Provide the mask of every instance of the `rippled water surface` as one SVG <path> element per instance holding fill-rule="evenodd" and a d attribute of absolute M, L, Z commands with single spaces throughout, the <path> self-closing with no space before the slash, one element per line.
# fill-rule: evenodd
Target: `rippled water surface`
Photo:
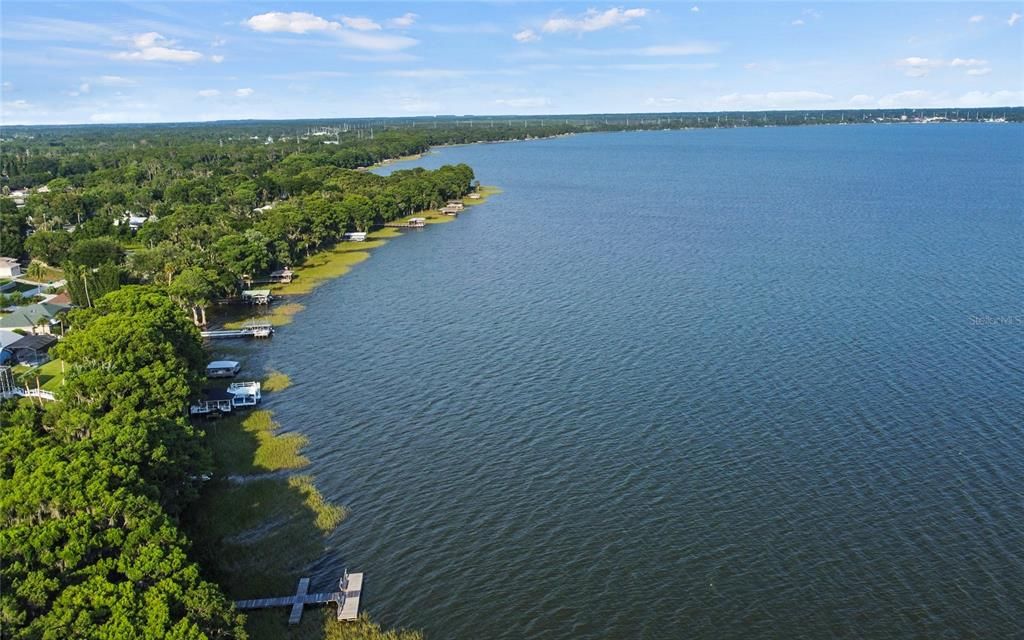
<path fill-rule="evenodd" d="M 306 310 L 254 355 L 291 375 L 295 386 L 268 402 L 283 425 L 308 434 L 312 471 L 326 496 L 353 511 L 329 542 L 333 552 L 309 569 L 317 586 L 329 586 L 343 565 L 367 572 L 364 608 L 381 623 L 422 628 L 430 639 L 623 638 L 1023 637 L 1024 618 L 1024 128 L 1013 124 L 752 129 L 588 135 L 541 141 L 439 149 L 417 165 L 468 162 L 483 182 L 502 186 L 504 193 L 453 223 L 412 232 L 375 251 L 370 260 L 306 298 Z"/>

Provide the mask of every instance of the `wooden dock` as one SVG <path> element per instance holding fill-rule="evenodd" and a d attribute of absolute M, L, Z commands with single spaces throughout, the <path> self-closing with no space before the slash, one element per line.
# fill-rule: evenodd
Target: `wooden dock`
<path fill-rule="evenodd" d="M 240 329 L 201 331 L 201 336 L 204 338 L 216 339 L 227 338 L 244 338 L 248 337 L 263 338 L 270 338 L 274 332 L 272 325 L 268 323 L 263 324 L 258 324 L 248 325 Z"/>
<path fill-rule="evenodd" d="M 295 625 L 300 622 L 305 605 L 333 603 L 337 604 L 337 621 L 358 620 L 363 577 L 363 573 L 346 573 L 339 582 L 340 591 L 308 594 L 310 578 L 306 577 L 300 578 L 295 595 L 272 598 L 254 599 L 235 601 L 236 608 L 242 610 L 285 607 L 291 607 L 288 624 Z"/>
<path fill-rule="evenodd" d="M 346 579 L 344 579 L 343 594 L 337 613 L 337 617 L 338 621 L 354 620 L 358 619 L 363 578 L 363 573 L 346 574 Z"/>

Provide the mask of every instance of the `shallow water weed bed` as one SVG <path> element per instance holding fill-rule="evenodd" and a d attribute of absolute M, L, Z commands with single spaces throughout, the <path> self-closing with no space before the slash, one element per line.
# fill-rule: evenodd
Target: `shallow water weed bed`
<path fill-rule="evenodd" d="M 223 326 L 226 329 L 239 329 L 255 321 L 262 322 L 267 322 L 276 327 L 286 325 L 292 322 L 293 316 L 305 309 L 304 305 L 297 303 L 285 303 L 287 304 L 276 305 L 271 307 L 268 313 L 233 321 L 226 322 Z"/>
<path fill-rule="evenodd" d="M 273 421 L 271 411 L 257 410 L 247 415 L 237 415 L 208 423 L 206 427 L 206 438 L 213 452 L 215 466 L 218 473 L 226 475 L 261 473 L 302 468 L 310 462 L 299 451 L 307 442 L 306 436 L 294 433 L 277 434 L 280 425 Z"/>
<path fill-rule="evenodd" d="M 270 370 L 267 374 L 262 382 L 262 392 L 274 392 L 283 391 L 291 386 L 291 378 L 286 374 L 276 370 Z"/>

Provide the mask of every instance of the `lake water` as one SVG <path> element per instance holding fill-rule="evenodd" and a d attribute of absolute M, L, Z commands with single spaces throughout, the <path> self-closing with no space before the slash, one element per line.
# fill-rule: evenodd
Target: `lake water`
<path fill-rule="evenodd" d="M 585 135 L 543 141 L 441 148 L 415 165 L 466 162 L 504 193 L 452 223 L 406 234 L 373 253 L 370 260 L 306 297 L 307 309 L 256 353 L 291 376 L 296 386 L 268 401 L 283 426 L 308 434 L 312 472 L 326 497 L 351 507 L 351 516 L 330 539 L 331 553 L 309 569 L 316 587 L 329 587 L 344 565 L 367 572 L 364 609 L 383 624 L 419 628 L 436 639 L 963 637 L 1006 638 L 1024 635 L 1024 126 L 980 125 L 806 127 Z"/>

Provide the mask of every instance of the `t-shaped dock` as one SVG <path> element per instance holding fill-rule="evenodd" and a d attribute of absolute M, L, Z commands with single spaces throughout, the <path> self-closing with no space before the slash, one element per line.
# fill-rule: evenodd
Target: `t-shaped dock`
<path fill-rule="evenodd" d="M 337 603 L 337 621 L 354 620 L 358 619 L 363 578 L 363 573 L 346 573 L 339 582 L 340 591 L 327 593 L 308 593 L 310 579 L 306 577 L 299 579 L 295 595 L 273 598 L 254 599 L 235 601 L 235 607 L 242 610 L 291 606 L 289 624 L 294 625 L 300 622 L 305 605 L 333 602 Z"/>

